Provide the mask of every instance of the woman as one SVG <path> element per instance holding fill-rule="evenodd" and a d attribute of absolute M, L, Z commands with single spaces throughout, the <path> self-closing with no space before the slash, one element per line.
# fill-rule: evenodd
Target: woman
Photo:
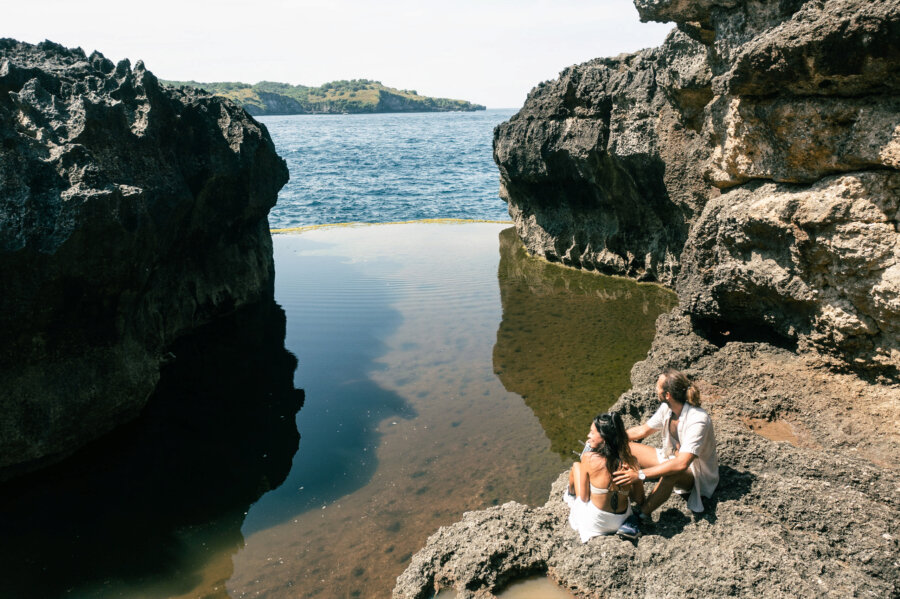
<path fill-rule="evenodd" d="M 625 468 L 637 468 L 637 462 L 629 450 L 628 439 L 621 416 L 616 413 L 599 414 L 592 422 L 587 444 L 579 462 L 574 463 L 570 472 L 568 488 L 563 499 L 570 507 L 569 523 L 579 534 L 584 543 L 594 536 L 616 533 L 626 518 L 631 515 L 629 497 L 639 504 L 643 503 L 643 485 L 635 484 L 619 487 L 613 481 L 613 472 Z"/>

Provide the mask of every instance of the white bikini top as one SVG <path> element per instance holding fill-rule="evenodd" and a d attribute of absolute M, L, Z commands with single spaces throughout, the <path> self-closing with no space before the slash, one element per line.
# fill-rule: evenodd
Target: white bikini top
<path fill-rule="evenodd" d="M 592 494 L 606 494 L 610 491 L 609 490 L 608 488 L 603 488 L 605 489 L 598 488 L 593 485 L 589 483 L 590 490 Z"/>
<path fill-rule="evenodd" d="M 590 490 L 592 494 L 606 494 L 610 492 L 608 488 L 601 489 L 596 487 L 589 482 Z M 626 493 L 629 491 L 621 490 L 616 491 L 622 494 Z"/>

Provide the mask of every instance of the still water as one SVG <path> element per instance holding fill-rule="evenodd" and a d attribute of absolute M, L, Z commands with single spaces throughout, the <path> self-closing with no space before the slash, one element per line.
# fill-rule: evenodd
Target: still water
<path fill-rule="evenodd" d="M 513 500 L 535 505 L 545 502 L 551 481 L 571 463 L 570 450 L 578 447 L 592 416 L 628 387 L 628 370 L 648 349 L 657 315 L 674 306 L 674 295 L 658 287 L 556 267 L 528 257 L 510 227 L 483 223 L 455 225 L 419 224 L 327 228 L 274 237 L 277 304 L 243 312 L 174 348 L 177 358 L 164 372 L 160 391 L 141 420 L 56 467 L 0 491 L 0 551 L 1 597 L 316 597 L 321 598 L 388 597 L 397 577 L 436 527 L 459 520 L 463 512 Z"/>
<path fill-rule="evenodd" d="M 233 558 L 234 571 L 226 584 L 232 596 L 385 597 L 415 551 L 438 526 L 456 521 L 464 511 L 515 500 L 533 505 L 545 502 L 551 481 L 571 462 L 570 450 L 579 447 L 592 416 L 628 387 L 629 360 L 646 354 L 657 314 L 672 307 L 672 295 L 657 287 L 554 267 L 528 257 L 510 227 L 490 224 L 443 225 L 412 224 L 319 230 L 276 237 L 276 297 L 288 314 L 286 345 L 300 360 L 295 379 L 306 390 L 306 402 L 297 419 L 301 442 L 286 482 L 252 506 L 242 528 L 246 544 Z M 529 390 L 524 402 L 518 389 Z M 611 355 L 625 349 L 623 359 Z"/>

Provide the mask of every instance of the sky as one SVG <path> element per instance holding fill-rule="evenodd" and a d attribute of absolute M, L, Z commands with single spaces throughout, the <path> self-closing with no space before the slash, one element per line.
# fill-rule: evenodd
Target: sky
<path fill-rule="evenodd" d="M 661 44 L 672 24 L 641 23 L 631 0 L 238 0 L 154 0 L 146 3 L 123 0 L 34 0 L 11 2 L 4 8 L 0 36 L 35 43 L 48 39 L 69 47 L 80 47 L 89 54 L 96 49 L 115 62 L 127 57 L 133 64 L 140 59 L 158 78 L 172 80 L 260 82 L 264 80 L 316 86 L 332 80 L 362 78 L 377 80 L 391 87 L 415 90 L 424 95 L 468 100 L 494 108 L 520 108 L 529 90 L 542 81 L 555 78 L 563 68 L 597 57 L 611 56 Z"/>

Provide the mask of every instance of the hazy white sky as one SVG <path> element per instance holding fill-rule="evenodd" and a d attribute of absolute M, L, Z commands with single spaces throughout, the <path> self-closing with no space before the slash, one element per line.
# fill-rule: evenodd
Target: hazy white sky
<path fill-rule="evenodd" d="M 32 0 L 11 2 L 4 7 L 0 36 L 36 43 L 46 38 L 70 47 L 80 46 L 87 54 L 96 49 L 115 62 L 127 56 L 133 63 L 140 59 L 161 79 L 253 82 L 267 80 L 315 86 L 336 79 L 368 78 L 426 95 L 464 99 L 495 107 L 520 107 L 530 89 L 541 81 L 554 78 L 565 66 L 660 44 L 672 25 L 640 22 L 631 0 L 285 0 L 238 1 L 158 0 L 143 3 L 124 0 Z"/>

